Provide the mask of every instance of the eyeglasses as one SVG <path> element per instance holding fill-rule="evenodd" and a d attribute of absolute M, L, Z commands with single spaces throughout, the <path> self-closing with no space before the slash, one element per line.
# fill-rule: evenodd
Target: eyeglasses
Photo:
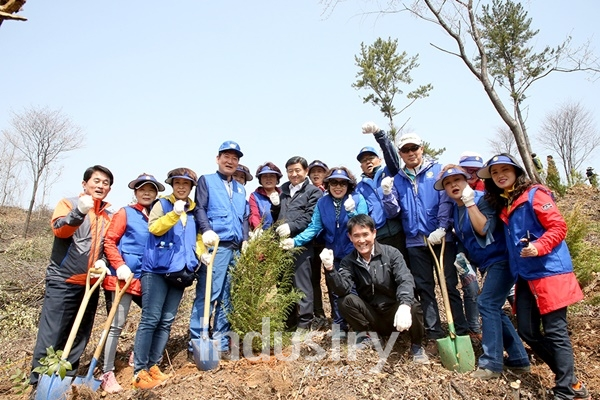
<path fill-rule="evenodd" d="M 412 145 L 414 146 L 406 147 L 407 146 L 400 148 L 400 152 L 403 153 L 415 152 L 422 146 L 416 145 Z"/>
<path fill-rule="evenodd" d="M 339 180 L 331 180 L 327 183 L 329 183 L 329 186 L 334 187 L 343 187 L 348 185 L 347 181 Z"/>

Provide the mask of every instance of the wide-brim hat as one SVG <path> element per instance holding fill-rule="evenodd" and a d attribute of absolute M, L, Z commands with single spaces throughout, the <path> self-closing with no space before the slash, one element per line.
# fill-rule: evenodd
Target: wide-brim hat
<path fill-rule="evenodd" d="M 464 176 L 467 180 L 471 178 L 471 175 L 457 168 L 448 168 L 442 175 L 435 183 L 434 185 L 434 189 L 440 191 L 444 190 L 443 182 L 445 178 L 456 175 L 460 175 Z"/>
<path fill-rule="evenodd" d="M 273 169 L 267 165 L 264 165 L 256 174 L 257 178 L 258 177 L 262 175 L 269 174 L 274 174 L 279 178 L 283 177 L 282 176 L 282 173 Z"/>
<path fill-rule="evenodd" d="M 235 152 L 238 156 L 238 158 L 244 157 L 240 147 L 238 143 L 234 141 L 224 141 L 219 148 L 218 152 L 219 154 L 226 151 L 231 151 Z"/>
<path fill-rule="evenodd" d="M 366 147 L 361 148 L 356 158 L 359 162 L 364 154 L 369 153 L 371 153 L 378 157 L 378 154 L 374 147 L 368 146 L 364 146 Z"/>
<path fill-rule="evenodd" d="M 253 177 L 248 168 L 249 167 L 243 166 L 245 165 L 238 164 L 238 166 L 236 169 L 236 170 L 245 174 L 245 178 L 246 182 L 254 180 L 253 179 Z"/>
<path fill-rule="evenodd" d="M 164 185 L 156 180 L 155 176 L 148 174 L 140 174 L 137 178 L 130 182 L 129 181 L 128 187 L 131 189 L 137 190 L 145 184 L 148 183 L 153 184 L 156 188 L 159 193 L 165 190 Z"/>
<path fill-rule="evenodd" d="M 323 182 L 329 182 L 329 180 L 334 179 L 338 179 L 350 181 L 351 180 L 347 172 L 343 169 L 335 169 L 332 173 L 332 174 L 325 178 Z"/>
<path fill-rule="evenodd" d="M 483 179 L 487 179 L 491 178 L 490 168 L 494 165 L 499 164 L 504 164 L 511 165 L 518 169 L 522 172 L 524 172 L 523 168 L 520 166 L 514 157 L 508 154 L 500 154 L 494 156 L 484 164 L 484 166 L 477 172 L 477 176 Z"/>
<path fill-rule="evenodd" d="M 173 179 L 179 178 L 188 180 L 192 182 L 192 186 L 195 186 L 196 184 L 196 180 L 193 179 L 193 178 L 186 174 L 187 175 L 175 175 L 168 177 L 164 182 L 172 186 L 172 183 Z"/>

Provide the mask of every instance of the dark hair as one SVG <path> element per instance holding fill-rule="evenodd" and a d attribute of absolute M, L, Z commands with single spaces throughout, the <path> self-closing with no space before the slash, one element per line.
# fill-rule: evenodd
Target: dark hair
<path fill-rule="evenodd" d="M 308 163 L 306 159 L 300 156 L 293 156 L 295 157 L 292 157 L 286 162 L 285 167 L 286 169 L 291 165 L 300 163 L 304 170 L 308 169 Z"/>
<path fill-rule="evenodd" d="M 348 234 L 352 234 L 352 229 L 356 226 L 368 228 L 372 233 L 375 229 L 375 223 L 373 219 L 367 214 L 359 214 L 349 219 L 347 223 L 347 228 Z"/>
<path fill-rule="evenodd" d="M 94 172 L 99 172 L 103 173 L 109 177 L 109 182 L 111 187 L 112 186 L 114 182 L 114 178 L 112 172 L 107 168 L 103 166 L 99 165 L 94 165 L 94 166 L 87 168 L 84 173 L 83 177 L 83 181 L 87 182 L 90 179 Z"/>
<path fill-rule="evenodd" d="M 536 153 L 532 153 L 531 156 L 533 158 L 535 158 L 537 156 Z"/>
<path fill-rule="evenodd" d="M 516 175 L 516 179 L 511 193 L 508 199 L 500 195 L 504 194 L 504 190 L 499 188 L 494 182 L 492 178 L 484 179 L 485 191 L 484 197 L 498 213 L 505 207 L 518 197 L 533 184 L 527 177 L 521 169 L 513 166 Z"/>
<path fill-rule="evenodd" d="M 349 169 L 343 166 L 339 166 L 341 167 L 335 167 L 328 170 L 324 180 L 324 186 L 327 191 L 329 188 L 329 181 L 328 179 L 335 171 L 340 169 L 345 171 L 350 179 L 348 182 L 348 186 L 347 193 L 349 195 L 353 192 L 356 187 L 357 184 L 356 179 L 352 173 Z"/>
<path fill-rule="evenodd" d="M 268 168 L 281 174 L 281 173 L 280 169 L 273 163 L 269 161 L 262 164 L 258 167 L 255 175 L 258 179 L 259 184 L 263 185 L 262 184 L 261 179 L 261 174 L 259 174 L 261 170 L 265 167 L 270 167 Z M 280 175 L 277 175 L 277 184 L 281 183 L 280 182 Z"/>

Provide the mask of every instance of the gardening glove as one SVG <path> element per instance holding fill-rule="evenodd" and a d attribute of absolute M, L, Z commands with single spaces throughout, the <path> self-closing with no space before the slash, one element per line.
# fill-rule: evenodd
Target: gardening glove
<path fill-rule="evenodd" d="M 290 229 L 289 224 L 285 223 L 276 228 L 276 233 L 281 237 L 289 237 L 291 232 Z"/>
<path fill-rule="evenodd" d="M 430 244 L 434 245 L 441 244 L 442 240 L 445 236 L 446 233 L 444 228 L 437 228 L 435 231 L 431 232 L 427 239 L 428 240 Z"/>
<path fill-rule="evenodd" d="M 241 252 L 242 254 L 245 253 L 248 247 L 248 241 L 243 241 L 242 244 L 241 248 Z"/>
<path fill-rule="evenodd" d="M 173 210 L 177 215 L 181 215 L 184 211 L 186 203 L 186 202 L 182 200 L 178 200 L 174 203 Z"/>
<path fill-rule="evenodd" d="M 356 207 L 356 204 L 352 197 L 353 196 L 349 196 L 347 200 L 344 203 L 344 207 L 347 212 L 350 213 L 354 212 Z"/>
<path fill-rule="evenodd" d="M 401 332 L 407 330 L 411 327 L 412 323 L 411 308 L 409 305 L 403 304 L 399 306 L 399 307 L 395 314 L 394 321 L 394 325 L 397 331 Z"/>
<path fill-rule="evenodd" d="M 116 273 L 118 279 L 121 280 L 126 281 L 132 273 L 131 269 L 125 264 L 124 264 L 117 268 Z"/>
<path fill-rule="evenodd" d="M 259 238 L 260 238 L 263 233 L 263 230 L 260 228 L 258 228 L 253 231 L 249 232 L 249 242 L 251 242 Z"/>
<path fill-rule="evenodd" d="M 111 273 L 104 260 L 97 260 L 94 264 L 94 268 L 102 270 L 102 269 L 106 270 L 106 276 L 111 275 Z M 99 278 L 101 275 L 101 273 L 93 273 L 89 275 L 92 278 Z"/>
<path fill-rule="evenodd" d="M 333 250 L 325 248 L 320 254 L 320 256 L 323 266 L 326 270 L 331 271 L 333 268 L 334 257 L 333 254 Z"/>
<path fill-rule="evenodd" d="M 290 249 L 294 248 L 294 239 L 290 238 L 285 239 L 281 240 L 280 245 L 281 248 L 285 250 L 292 250 Z"/>
<path fill-rule="evenodd" d="M 83 214 L 87 214 L 89 211 L 94 205 L 94 201 L 92 196 L 88 195 L 83 195 L 79 197 L 77 207 L 79 211 Z"/>
<path fill-rule="evenodd" d="M 212 230 L 211 230 L 204 232 L 202 235 L 202 239 L 203 243 L 207 246 L 213 246 L 218 239 L 219 238 L 217 234 Z"/>
<path fill-rule="evenodd" d="M 464 188 L 462 192 L 461 199 L 466 207 L 470 207 L 476 204 L 474 200 L 475 198 L 475 193 L 473 189 L 467 184 L 465 188 Z"/>
<path fill-rule="evenodd" d="M 210 262 L 211 256 L 211 254 L 207 252 L 200 254 L 200 260 L 203 264 L 208 266 Z"/>
<path fill-rule="evenodd" d="M 379 127 L 373 122 L 367 122 L 362 125 L 362 133 L 365 134 L 373 134 L 378 132 L 379 131 Z"/>
<path fill-rule="evenodd" d="M 387 177 L 383 178 L 381 184 L 382 190 L 384 195 L 390 195 L 392 191 L 393 183 L 394 180 L 393 177 Z"/>
<path fill-rule="evenodd" d="M 280 203 L 280 197 L 277 191 L 275 191 L 269 195 L 269 198 L 271 202 L 274 206 L 278 206 Z"/>

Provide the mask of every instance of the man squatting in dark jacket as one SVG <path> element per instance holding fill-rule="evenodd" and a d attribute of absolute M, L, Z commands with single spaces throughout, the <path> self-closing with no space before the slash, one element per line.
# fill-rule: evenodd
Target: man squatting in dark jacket
<path fill-rule="evenodd" d="M 415 286 L 413 278 L 399 250 L 391 246 L 381 244 L 376 241 L 375 223 L 370 216 L 361 214 L 350 219 L 347 224 L 348 233 L 355 249 L 342 260 L 338 272 L 333 268 L 333 253 L 326 249 L 321 255 L 326 278 L 332 289 L 339 297 L 338 302 L 339 311 L 355 332 L 375 332 L 380 335 L 390 335 L 394 329 L 401 331 L 408 330 L 411 342 L 411 351 L 414 363 L 429 364 L 429 360 L 422 346 L 425 333 L 423 322 L 423 312 L 420 304 L 414 297 Z M 358 344 L 359 348 L 372 347 L 374 339 L 367 336 Z M 356 288 L 356 294 L 352 293 L 352 287 Z"/>

